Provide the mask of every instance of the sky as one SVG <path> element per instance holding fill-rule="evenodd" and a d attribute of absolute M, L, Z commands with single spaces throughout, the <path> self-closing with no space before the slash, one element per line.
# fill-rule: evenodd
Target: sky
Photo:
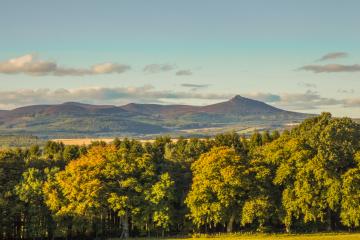
<path fill-rule="evenodd" d="M 38 0 L 27 1 L 19 0 L 0 0 L 0 109 L 12 109 L 20 106 L 36 104 L 54 104 L 71 101 L 98 104 L 122 105 L 130 102 L 147 103 L 204 105 L 226 100 L 236 95 L 252 98 L 286 110 L 312 113 L 329 112 L 336 116 L 360 117 L 360 1 L 356 0 L 272 0 L 183 0 L 179 1 L 163 0 L 105 0 L 64 0 L 60 1 Z"/>

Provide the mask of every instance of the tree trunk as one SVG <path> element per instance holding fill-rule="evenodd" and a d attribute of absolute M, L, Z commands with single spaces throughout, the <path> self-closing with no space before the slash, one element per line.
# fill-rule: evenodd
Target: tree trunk
<path fill-rule="evenodd" d="M 66 237 L 67 240 L 71 240 L 72 238 L 72 218 L 69 223 L 68 222 Z"/>
<path fill-rule="evenodd" d="M 230 217 L 229 221 L 227 225 L 227 232 L 230 233 L 233 231 L 233 227 L 235 218 L 235 214 L 233 212 L 232 215 Z"/>
<path fill-rule="evenodd" d="M 46 224 L 47 238 L 48 240 L 52 240 L 54 239 L 54 235 L 55 223 L 51 216 L 51 215 L 47 214 L 49 215 L 46 215 Z"/>
<path fill-rule="evenodd" d="M 127 238 L 125 239 L 129 238 L 129 223 L 128 214 L 127 211 L 123 217 L 122 225 L 123 227 L 122 236 L 120 237 L 125 238 Z"/>
<path fill-rule="evenodd" d="M 286 224 L 285 229 L 286 233 L 291 233 L 291 225 L 290 224 Z"/>
<path fill-rule="evenodd" d="M 332 231 L 332 218 L 331 209 L 328 209 L 327 214 L 327 231 Z"/>

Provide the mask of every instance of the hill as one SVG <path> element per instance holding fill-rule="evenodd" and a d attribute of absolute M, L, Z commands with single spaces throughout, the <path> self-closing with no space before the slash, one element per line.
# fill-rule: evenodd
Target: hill
<path fill-rule="evenodd" d="M 103 105 L 94 105 L 72 102 L 55 105 L 37 105 L 22 107 L 11 110 L 0 110 L 0 131 L 4 134 L 34 134 L 41 137 L 73 137 L 96 136 L 137 136 L 141 137 L 158 134 L 207 135 L 209 129 L 217 129 L 221 131 L 228 129 L 246 129 L 250 127 L 265 128 L 280 128 L 289 123 L 298 122 L 311 115 L 282 110 L 262 102 L 238 96 L 236 96 L 228 101 L 205 106 L 175 105 L 143 104 L 131 103 L 123 106 Z"/>

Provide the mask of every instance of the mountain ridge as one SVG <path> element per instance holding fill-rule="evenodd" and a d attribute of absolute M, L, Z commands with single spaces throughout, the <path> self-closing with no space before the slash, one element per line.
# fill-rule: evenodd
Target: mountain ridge
<path fill-rule="evenodd" d="M 151 104 L 131 103 L 120 106 L 110 105 L 96 105 L 77 102 L 66 102 L 59 104 L 55 104 L 33 105 L 21 107 L 10 110 L 0 110 L 0 132 L 37 133 L 44 136 L 53 136 L 74 134 L 91 136 L 96 135 L 116 135 L 120 134 L 124 135 L 139 136 L 149 134 L 157 134 L 172 133 L 197 128 L 201 129 L 221 126 L 226 127 L 236 124 L 240 125 L 246 123 L 250 126 L 256 124 L 270 124 L 274 125 L 283 123 L 302 120 L 311 115 L 280 109 L 260 101 L 255 100 L 237 95 L 230 99 L 230 100 L 203 106 L 183 105 L 171 105 Z"/>

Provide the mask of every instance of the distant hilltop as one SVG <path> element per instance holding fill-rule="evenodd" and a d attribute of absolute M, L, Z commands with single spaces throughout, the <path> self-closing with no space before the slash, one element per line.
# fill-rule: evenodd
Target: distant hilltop
<path fill-rule="evenodd" d="M 211 135 L 212 127 L 218 131 L 246 129 L 247 127 L 272 128 L 277 128 L 294 124 L 312 115 L 282 110 L 262 102 L 237 95 L 227 101 L 204 106 L 145 104 L 131 103 L 122 106 L 104 105 L 95 105 L 71 102 L 55 105 L 35 105 L 0 111 L 0 129 L 3 133 L 22 134 L 32 134 L 43 137 L 71 137 L 122 136 L 142 136 L 162 134 L 177 135 Z"/>

